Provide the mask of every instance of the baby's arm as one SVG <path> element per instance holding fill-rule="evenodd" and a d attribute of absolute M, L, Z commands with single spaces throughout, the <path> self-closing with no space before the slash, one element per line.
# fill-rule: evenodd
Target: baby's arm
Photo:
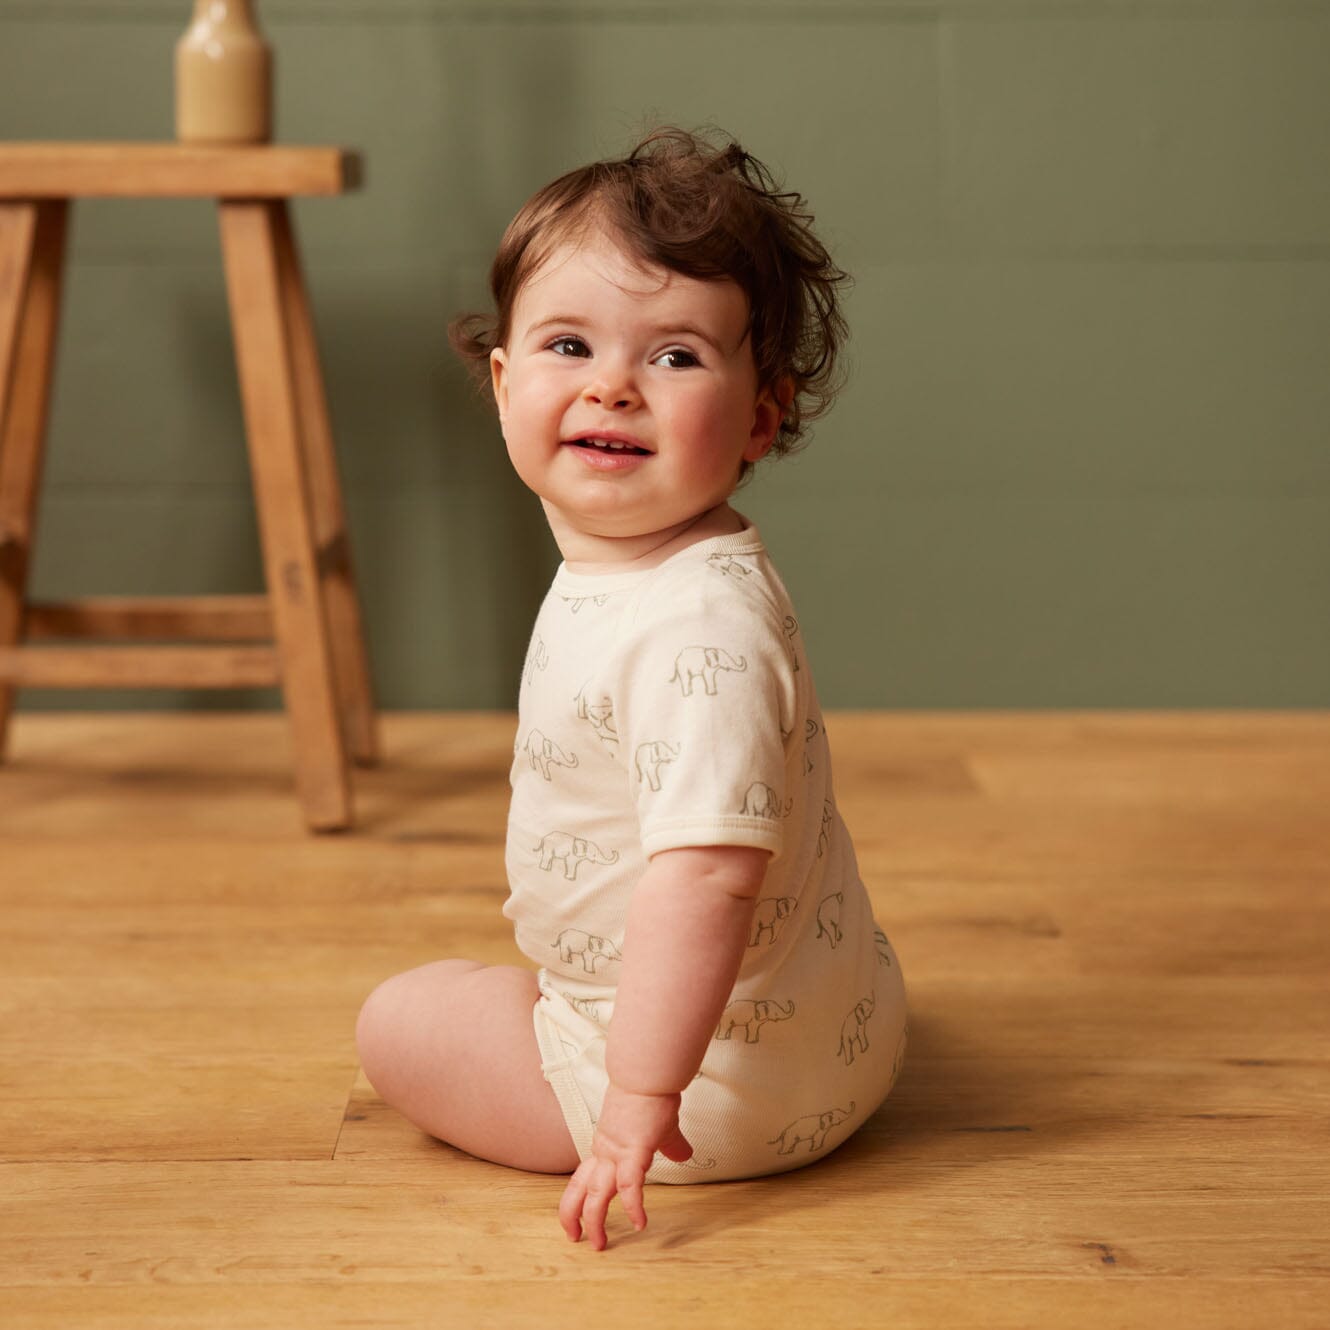
<path fill-rule="evenodd" d="M 579 1239 L 584 1225 L 596 1249 L 605 1247 L 605 1215 L 617 1193 L 636 1229 L 647 1223 L 642 1200 L 643 1182 L 655 1151 L 682 1162 L 693 1152 L 677 1127 L 680 1096 L 700 1065 L 737 976 L 769 857 L 765 850 L 744 847 L 714 846 L 665 851 L 654 856 L 631 898 L 623 947 L 623 960 L 607 1048 L 608 1087 L 589 1158 L 573 1173 L 560 1206 L 560 1219 L 570 1239 Z"/>

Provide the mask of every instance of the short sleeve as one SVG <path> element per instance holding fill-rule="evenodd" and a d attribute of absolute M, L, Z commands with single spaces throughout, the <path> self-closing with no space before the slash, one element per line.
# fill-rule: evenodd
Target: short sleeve
<path fill-rule="evenodd" d="M 637 810 L 643 851 L 648 857 L 667 849 L 709 845 L 751 846 L 780 855 L 791 798 L 787 790 L 786 747 L 795 727 L 797 695 L 794 665 L 779 616 L 765 597 L 735 591 L 723 581 L 685 578 L 646 597 L 626 635 L 614 702 L 632 795 Z"/>

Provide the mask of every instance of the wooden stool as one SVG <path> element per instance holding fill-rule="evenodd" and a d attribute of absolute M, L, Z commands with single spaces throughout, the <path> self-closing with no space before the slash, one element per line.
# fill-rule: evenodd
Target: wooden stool
<path fill-rule="evenodd" d="M 319 831 L 344 828 L 352 821 L 348 756 L 367 765 L 376 759 L 375 714 L 341 493 L 311 319 L 287 205 L 293 195 L 337 195 L 355 187 L 359 160 L 342 149 L 275 146 L 211 147 L 166 143 L 0 143 L 0 759 L 17 686 L 218 688 L 281 685 L 291 721 L 297 784 L 307 823 Z M 178 598 L 101 598 L 41 605 L 26 600 L 56 338 L 67 215 L 73 198 L 112 197 L 217 197 L 228 295 L 267 582 L 267 595 Z M 29 645 L 50 638 L 156 640 L 169 644 L 108 647 Z M 169 645 L 183 639 L 211 645 Z"/>

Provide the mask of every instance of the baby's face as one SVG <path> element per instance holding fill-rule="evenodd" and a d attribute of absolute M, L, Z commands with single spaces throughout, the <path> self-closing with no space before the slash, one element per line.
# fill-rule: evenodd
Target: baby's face
<path fill-rule="evenodd" d="M 769 449 L 781 416 L 770 393 L 760 390 L 747 331 L 747 298 L 733 281 L 704 282 L 664 270 L 643 268 L 603 234 L 594 233 L 556 250 L 518 292 L 506 345 L 492 352 L 493 383 L 507 449 L 520 478 L 543 499 L 553 527 L 599 537 L 638 537 L 666 531 L 721 504 L 734 490 L 743 460 L 756 461 Z"/>

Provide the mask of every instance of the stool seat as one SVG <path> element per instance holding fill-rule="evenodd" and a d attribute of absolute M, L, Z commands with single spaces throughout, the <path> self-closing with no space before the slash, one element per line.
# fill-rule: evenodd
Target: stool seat
<path fill-rule="evenodd" d="M 292 727 L 297 785 L 307 825 L 318 830 L 338 830 L 352 823 L 349 762 L 377 760 L 377 724 L 340 484 L 309 305 L 288 207 L 291 196 L 344 194 L 360 182 L 360 159 L 346 148 L 261 145 L 218 147 L 171 143 L 51 143 L 0 143 L 0 760 L 3 756 L 16 687 L 242 687 L 280 685 Z M 27 593 L 55 351 L 68 216 L 73 200 L 88 197 L 216 197 L 229 304 L 267 587 L 263 596 L 103 597 L 43 605 L 28 602 Z M 45 645 L 55 639 L 111 639 L 155 645 Z"/>
<path fill-rule="evenodd" d="M 279 198 L 340 194 L 360 187 L 363 159 L 348 148 L 281 145 L 221 146 L 177 143 L 67 142 L 0 142 L 0 198 L 23 199 L 91 197 L 158 197 Z"/>

